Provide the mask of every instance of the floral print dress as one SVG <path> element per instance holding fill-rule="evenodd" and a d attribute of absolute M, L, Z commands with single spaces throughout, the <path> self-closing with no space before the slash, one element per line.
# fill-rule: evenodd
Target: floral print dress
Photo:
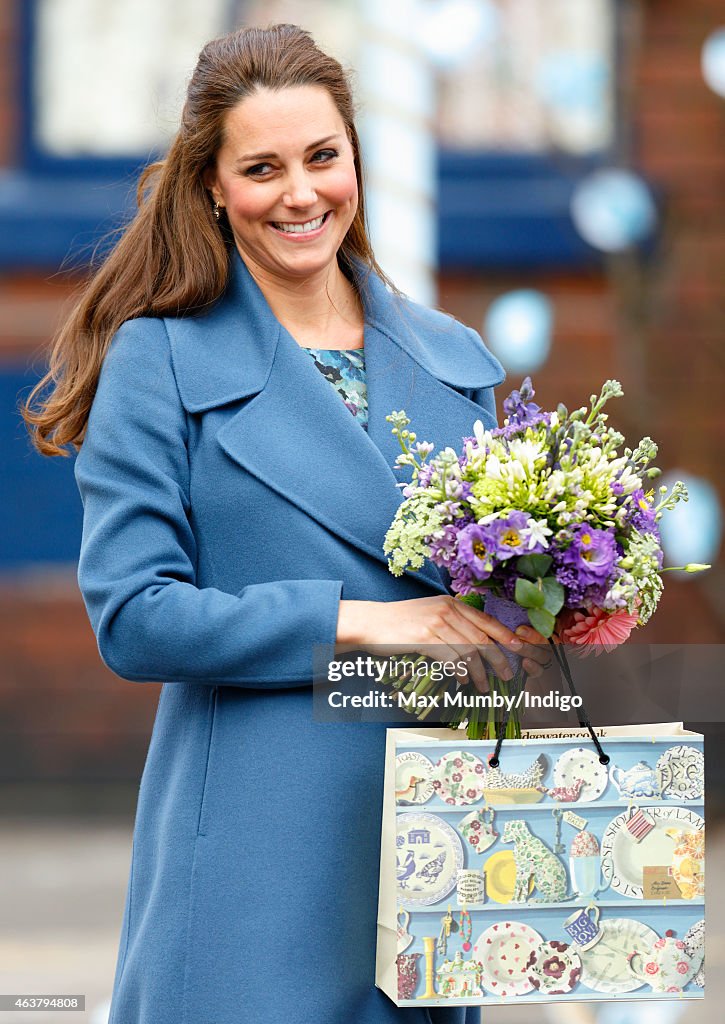
<path fill-rule="evenodd" d="M 338 392 L 347 407 L 360 425 L 367 430 L 368 418 L 368 408 L 364 356 L 364 349 L 322 349 L 305 347 L 305 351 L 309 352 L 319 370 Z"/>

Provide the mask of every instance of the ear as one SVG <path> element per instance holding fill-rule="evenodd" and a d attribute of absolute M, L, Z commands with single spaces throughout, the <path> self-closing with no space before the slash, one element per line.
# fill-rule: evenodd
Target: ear
<path fill-rule="evenodd" d="M 216 170 L 214 166 L 209 166 L 204 171 L 202 175 L 202 180 L 205 187 L 210 193 L 214 201 L 223 205 L 223 195 L 218 184 Z"/>

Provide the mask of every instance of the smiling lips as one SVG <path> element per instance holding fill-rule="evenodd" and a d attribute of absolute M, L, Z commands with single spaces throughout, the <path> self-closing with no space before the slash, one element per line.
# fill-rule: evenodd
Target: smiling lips
<path fill-rule="evenodd" d="M 326 213 L 314 219 L 303 222 L 270 222 L 270 226 L 278 233 L 286 236 L 299 237 L 306 237 L 315 236 L 320 233 L 329 218 L 329 210 Z"/>

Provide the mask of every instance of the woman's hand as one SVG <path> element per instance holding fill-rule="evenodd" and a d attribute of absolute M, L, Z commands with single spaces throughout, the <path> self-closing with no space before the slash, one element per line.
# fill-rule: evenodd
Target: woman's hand
<path fill-rule="evenodd" d="M 455 598 L 442 595 L 394 602 L 353 601 L 341 600 L 340 605 L 336 643 L 351 649 L 363 648 L 371 653 L 419 652 L 437 660 L 455 662 L 465 659 L 469 677 L 482 693 L 488 690 L 486 661 L 503 681 L 513 678 L 505 653 L 495 644 L 500 644 L 522 658 L 522 668 L 532 677 L 540 676 L 550 660 L 548 645 L 544 637 L 530 626 L 519 626 L 515 633 L 492 616 Z"/>

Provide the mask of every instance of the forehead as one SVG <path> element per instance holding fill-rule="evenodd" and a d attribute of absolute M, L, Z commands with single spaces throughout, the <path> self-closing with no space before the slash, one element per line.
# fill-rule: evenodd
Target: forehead
<path fill-rule="evenodd" d="M 312 142 L 332 134 L 345 132 L 344 122 L 331 96 L 325 88 L 317 86 L 301 86 L 274 90 L 262 88 L 242 100 L 228 112 L 224 125 L 224 135 L 221 148 L 237 158 L 247 154 L 274 152 L 291 152 L 299 148 L 303 149 Z"/>

